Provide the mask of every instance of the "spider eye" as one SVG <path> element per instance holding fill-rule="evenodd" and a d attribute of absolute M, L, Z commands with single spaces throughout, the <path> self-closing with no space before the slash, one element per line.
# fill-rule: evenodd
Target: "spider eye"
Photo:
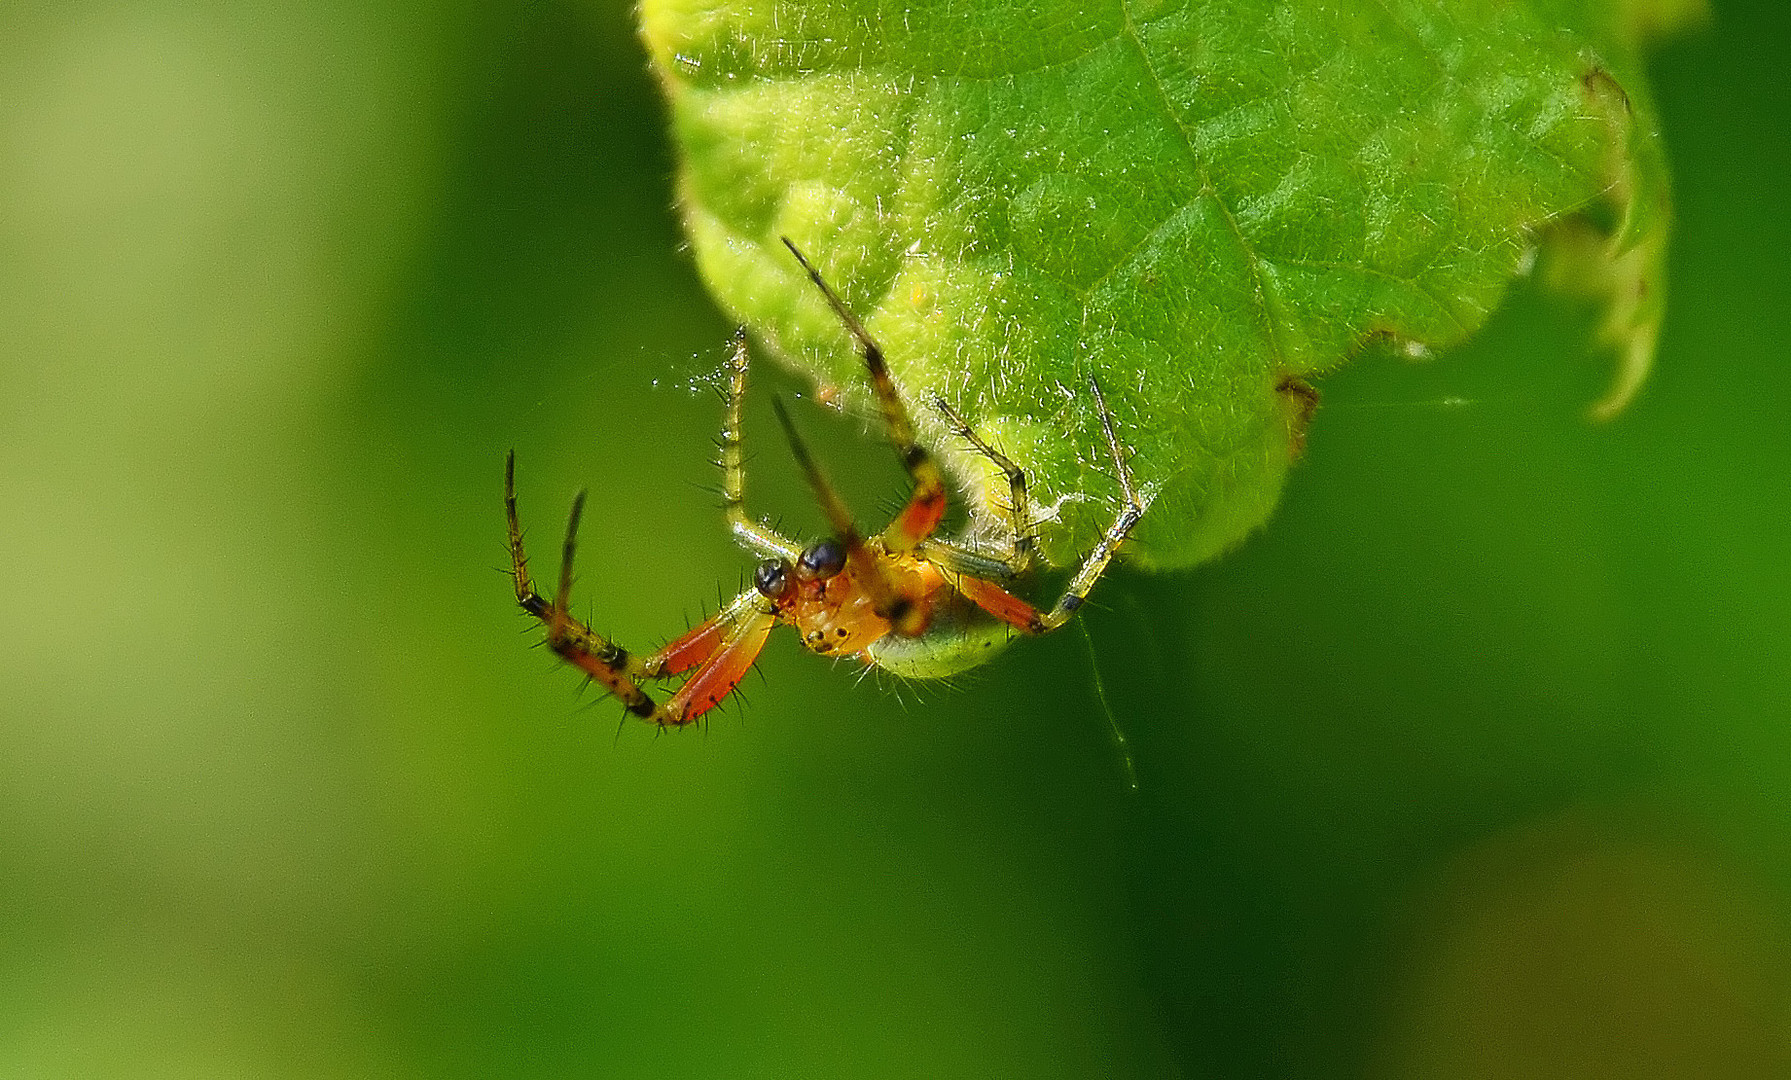
<path fill-rule="evenodd" d="M 760 563 L 754 574 L 754 585 L 761 594 L 770 599 L 781 599 L 789 590 L 792 583 L 790 579 L 789 564 L 781 560 L 769 559 Z"/>
<path fill-rule="evenodd" d="M 805 577 L 812 580 L 832 578 L 841 572 L 846 562 L 846 552 L 842 545 L 833 540 L 823 540 L 813 545 L 803 552 L 799 559 L 798 570 Z"/>

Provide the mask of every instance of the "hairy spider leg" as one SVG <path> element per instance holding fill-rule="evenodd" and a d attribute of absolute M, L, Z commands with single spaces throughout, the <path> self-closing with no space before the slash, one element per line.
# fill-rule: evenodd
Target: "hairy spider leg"
<path fill-rule="evenodd" d="M 1150 497 L 1137 490 L 1114 426 L 1112 414 L 1096 381 L 1089 382 L 1123 495 L 1119 515 L 1084 561 L 1055 605 L 1044 613 L 986 578 L 989 557 L 941 543 L 928 544 L 927 558 L 954 575 L 951 579 L 953 586 L 977 607 L 1026 634 L 1037 635 L 1052 631 L 1070 621 L 1151 503 Z M 975 446 L 1001 463 L 1006 460 L 973 433 L 942 401 L 937 403 Z M 1018 503 L 1024 492 L 1024 474 L 1010 462 L 1008 477 Z M 1016 528 L 1030 526 L 1030 516 L 1014 516 Z"/>
<path fill-rule="evenodd" d="M 801 547 L 765 524 L 749 516 L 744 506 L 744 481 L 745 475 L 742 428 L 742 404 L 746 391 L 749 360 L 746 328 L 742 326 L 735 331 L 728 365 L 729 383 L 720 440 L 725 516 L 735 537 L 742 545 L 763 555 L 793 562 L 801 556 Z"/>
<path fill-rule="evenodd" d="M 1001 561 L 1008 577 L 1017 577 L 1029 569 L 1035 556 L 1035 533 L 1031 515 L 1027 475 L 1024 470 L 978 435 L 970 425 L 940 396 L 933 399 L 934 407 L 942 414 L 952 432 L 967 442 L 979 453 L 989 460 L 1004 474 L 1010 488 L 1008 504 L 1003 509 L 1008 522 L 1010 549 L 1007 559 Z"/>
<path fill-rule="evenodd" d="M 736 687 L 760 652 L 777 618 L 756 590 L 748 590 L 719 613 L 643 659 L 632 656 L 625 648 L 595 632 L 567 612 L 578 528 L 586 495 L 582 490 L 575 498 L 570 512 L 557 591 L 551 604 L 535 592 L 518 518 L 512 451 L 506 459 L 505 504 L 517 604 L 546 625 L 548 648 L 586 673 L 619 700 L 631 715 L 665 726 L 681 726 L 695 721 Z M 639 680 L 673 676 L 697 667 L 696 671 L 665 705 L 658 704 L 639 687 Z"/>
<path fill-rule="evenodd" d="M 1137 490 L 1124 449 L 1117 436 L 1113 415 L 1097 382 L 1091 377 L 1090 386 L 1099 414 L 1100 421 L 1115 467 L 1116 478 L 1121 486 L 1123 500 L 1119 514 L 1095 549 L 1088 555 L 1056 604 L 1041 620 L 1042 632 L 1053 630 L 1065 624 L 1083 604 L 1094 585 L 1105 572 L 1120 547 L 1149 508 L 1151 496 Z"/>
<path fill-rule="evenodd" d="M 793 454 L 828 522 L 840 542 L 848 547 L 862 547 L 863 539 L 848 508 L 821 471 L 800 435 L 781 398 L 773 398 L 773 407 Z"/>
<path fill-rule="evenodd" d="M 742 609 L 738 618 L 721 624 L 727 629 L 720 646 L 674 694 L 664 707 L 662 724 L 681 725 L 693 722 L 732 693 L 756 661 L 777 621 L 775 613 L 755 590 L 747 590 L 728 610 Z"/>
<path fill-rule="evenodd" d="M 859 347 L 878 399 L 887 433 L 915 487 L 907 504 L 880 536 L 884 548 L 895 555 L 912 551 L 934 533 L 945 515 L 947 494 L 943 474 L 927 450 L 916 442 L 913 424 L 886 366 L 882 350 L 857 317 L 852 314 L 835 291 L 790 239 L 784 236 L 783 241 L 816 286 Z"/>
<path fill-rule="evenodd" d="M 582 491 L 575 497 L 570 515 L 558 588 L 553 602 L 547 602 L 534 589 L 517 515 L 514 481 L 514 452 L 507 456 L 505 500 L 515 594 L 520 607 L 547 625 L 547 644 L 555 652 L 582 669 L 621 701 L 630 713 L 644 718 L 654 715 L 657 706 L 639 687 L 634 678 L 648 673 L 624 648 L 597 634 L 568 614 L 567 607 L 576 543 L 576 533 L 585 497 Z"/>
<path fill-rule="evenodd" d="M 649 656 L 642 664 L 649 669 L 645 677 L 663 678 L 681 674 L 710 660 L 724 647 L 735 628 L 751 617 L 764 606 L 762 597 L 754 590 L 747 590 L 715 615 L 687 631 Z"/>

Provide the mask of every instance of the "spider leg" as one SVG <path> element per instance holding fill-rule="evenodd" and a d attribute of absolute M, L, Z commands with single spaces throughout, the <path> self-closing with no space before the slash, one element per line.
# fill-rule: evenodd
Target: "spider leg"
<path fill-rule="evenodd" d="M 768 635 L 778 621 L 775 613 L 755 591 L 748 591 L 730 609 L 742 608 L 741 613 L 728 627 L 721 645 L 674 694 L 662 709 L 662 724 L 681 725 L 692 723 L 732 693 L 750 669 L 765 645 Z"/>
<path fill-rule="evenodd" d="M 630 666 L 634 663 L 624 648 L 597 634 L 566 612 L 576 545 L 576 533 L 585 497 L 582 491 L 575 497 L 569 520 L 558 587 L 553 602 L 547 602 L 535 590 L 529 571 L 517 514 L 514 478 L 514 452 L 506 460 L 505 506 L 517 604 L 546 625 L 548 646 L 556 653 L 579 668 L 617 697 L 633 715 L 652 719 L 658 709 L 631 677 Z"/>
<path fill-rule="evenodd" d="M 729 604 L 727 608 L 665 645 L 641 662 L 645 677 L 658 678 L 673 676 L 709 661 L 726 643 L 729 631 L 763 603 L 756 590 L 748 590 Z"/>
<path fill-rule="evenodd" d="M 993 582 L 968 574 L 961 574 L 952 579 L 953 586 L 966 598 L 987 613 L 1025 634 L 1038 635 L 1056 627 L 1045 625 L 1045 617 L 1037 608 Z"/>
<path fill-rule="evenodd" d="M 951 581 L 957 591 L 985 612 L 1027 634 L 1043 634 L 1063 626 L 1075 614 L 1150 504 L 1150 497 L 1137 491 L 1113 424 L 1112 416 L 1097 384 L 1091 382 L 1091 388 L 1100 411 L 1102 425 L 1124 496 L 1120 514 L 1094 550 L 1087 556 L 1058 601 L 1045 613 L 979 574 L 988 574 L 987 566 L 1001 567 L 1000 561 L 939 543 L 928 544 L 927 558 L 952 574 Z"/>
<path fill-rule="evenodd" d="M 558 587 L 551 603 L 539 595 L 532 581 L 517 514 L 513 451 L 506 460 L 505 504 L 515 592 L 519 606 L 546 625 L 548 647 L 588 675 L 623 703 L 629 714 L 663 726 L 678 726 L 691 722 L 708 704 L 694 714 L 684 711 L 680 695 L 688 702 L 688 682 L 665 707 L 655 703 L 640 687 L 637 680 L 674 674 L 699 664 L 713 666 L 763 621 L 765 627 L 758 634 L 759 647 L 776 618 L 748 600 L 757 593 L 744 595 L 719 614 L 643 660 L 596 632 L 567 612 L 577 531 L 586 495 L 582 491 L 575 497 L 568 523 Z"/>
<path fill-rule="evenodd" d="M 1120 547 L 1149 507 L 1152 495 L 1138 491 L 1131 475 L 1125 452 L 1116 433 L 1113 417 L 1098 384 L 1091 377 L 1090 388 L 1099 409 L 1102 428 L 1114 462 L 1116 475 L 1122 490 L 1123 502 L 1118 516 L 1094 550 L 1088 555 L 1056 604 L 1041 619 L 1043 631 L 1054 630 L 1067 622 L 1084 603 L 1088 594 L 1108 567 Z"/>
<path fill-rule="evenodd" d="M 723 477 L 724 508 L 732 533 L 742 545 L 767 556 L 793 561 L 800 556 L 801 548 L 765 524 L 749 516 L 745 510 L 743 493 L 745 476 L 741 416 L 747 381 L 748 353 L 746 328 L 742 326 L 735 331 L 728 367 L 730 379 L 720 440 Z"/>
<path fill-rule="evenodd" d="M 781 398 L 773 398 L 773 404 L 775 413 L 783 429 L 793 454 L 835 535 L 847 546 L 862 545 L 862 538 L 848 508 L 822 472 L 799 433 Z"/>
<path fill-rule="evenodd" d="M 1010 582 L 1019 574 L 1010 558 L 1001 554 L 979 550 L 948 541 L 934 539 L 928 541 L 920 550 L 921 556 L 941 569 L 954 574 L 964 574 L 1001 582 Z"/>
<path fill-rule="evenodd" d="M 888 371 L 881 347 L 794 243 L 786 237 L 782 239 L 858 345 L 870 375 L 879 403 L 887 433 L 915 487 L 906 506 L 880 536 L 887 551 L 898 554 L 913 550 L 936 530 L 946 511 L 946 491 L 943 474 L 926 449 L 916 442 L 913 424 Z"/>
<path fill-rule="evenodd" d="M 1027 475 L 1025 471 L 979 436 L 967 422 L 941 397 L 935 397 L 933 403 L 954 433 L 969 443 L 977 451 L 992 462 L 1004 475 L 1010 487 L 1009 502 L 1005 509 L 1010 531 L 1010 558 L 1007 563 L 1009 576 L 1019 576 L 1030 567 L 1035 555 L 1034 525 L 1031 517 Z"/>

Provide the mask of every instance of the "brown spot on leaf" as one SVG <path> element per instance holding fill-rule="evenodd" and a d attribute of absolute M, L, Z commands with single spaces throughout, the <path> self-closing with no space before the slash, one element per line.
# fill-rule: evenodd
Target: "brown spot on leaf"
<path fill-rule="evenodd" d="M 1290 460 L 1296 460 L 1304 453 L 1307 429 L 1319 403 L 1319 393 L 1313 386 L 1296 376 L 1285 376 L 1276 384 L 1276 392 L 1288 398 L 1292 408 L 1288 423 L 1290 450 Z"/>

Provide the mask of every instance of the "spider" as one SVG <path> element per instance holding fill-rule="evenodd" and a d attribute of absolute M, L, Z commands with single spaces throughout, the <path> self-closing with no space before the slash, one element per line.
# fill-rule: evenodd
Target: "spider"
<path fill-rule="evenodd" d="M 516 511 L 514 452 L 506 460 L 505 504 L 516 601 L 546 626 L 548 647 L 619 699 L 630 714 L 663 727 L 688 726 L 726 699 L 751 668 L 774 626 L 791 624 L 814 653 L 855 659 L 907 678 L 944 678 L 989 660 L 1016 635 L 1039 635 L 1070 621 L 1150 503 L 1133 482 L 1109 411 L 1097 385 L 1090 384 L 1124 500 L 1117 517 L 1050 609 L 1038 609 L 1006 589 L 1034 563 L 1035 547 L 1025 471 L 980 437 L 942 397 L 932 401 L 950 429 L 1000 470 L 1009 485 L 1006 552 L 993 553 L 935 537 L 948 503 L 940 466 L 917 440 L 911 418 L 885 365 L 881 348 L 800 250 L 787 239 L 783 241 L 825 298 L 863 355 L 888 436 L 913 484 L 911 496 L 891 524 L 876 536 L 864 536 L 811 457 L 781 400 L 772 403 L 792 449 L 834 533 L 802 547 L 745 512 L 741 416 L 749 360 L 744 326 L 733 336 L 721 447 L 725 515 L 740 544 L 763 556 L 748 588 L 711 618 L 645 657 L 637 657 L 567 613 L 576 539 L 586 493 L 578 492 L 570 513 L 557 589 L 551 602 L 535 591 Z M 647 694 L 641 683 L 692 672 L 663 704 Z"/>

